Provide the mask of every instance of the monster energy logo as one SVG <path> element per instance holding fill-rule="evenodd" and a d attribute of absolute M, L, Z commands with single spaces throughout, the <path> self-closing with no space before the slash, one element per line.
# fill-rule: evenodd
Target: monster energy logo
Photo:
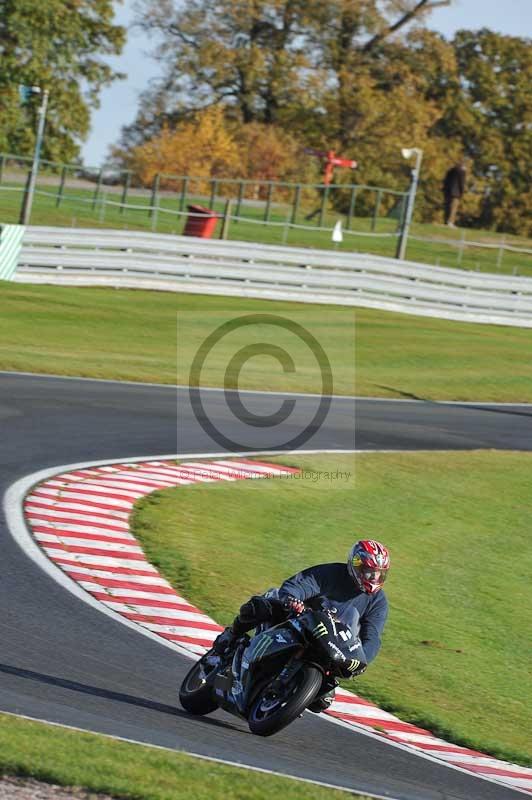
<path fill-rule="evenodd" d="M 327 628 L 325 624 L 321 621 L 313 630 L 313 634 L 315 638 L 319 638 L 328 634 Z"/>
<path fill-rule="evenodd" d="M 255 646 L 253 654 L 253 658 L 257 660 L 261 659 L 265 654 L 269 648 L 272 642 L 271 638 L 267 635 L 263 635 Z"/>
<path fill-rule="evenodd" d="M 354 672 L 359 666 L 361 662 L 359 660 L 353 659 L 349 662 L 349 663 L 347 667 L 350 672 Z"/>

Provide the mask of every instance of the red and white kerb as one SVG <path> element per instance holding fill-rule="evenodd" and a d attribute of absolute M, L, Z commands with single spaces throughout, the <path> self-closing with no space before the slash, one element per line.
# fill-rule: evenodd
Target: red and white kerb
<path fill-rule="evenodd" d="M 153 491 L 179 486 L 185 487 L 198 483 L 272 478 L 298 473 L 298 469 L 241 458 L 177 463 L 173 461 L 150 461 L 88 468 L 60 474 L 36 486 L 26 498 L 24 507 L 27 523 L 33 536 L 47 556 L 69 576 L 101 603 L 159 636 L 177 643 L 195 654 L 203 654 L 223 628 L 177 592 L 148 561 L 139 543 L 130 532 L 129 521 L 135 502 Z M 370 730 L 387 739 L 501 783 L 532 793 L 532 770 L 494 759 L 480 752 L 451 744 L 434 736 L 428 731 L 401 720 L 364 699 L 339 688 L 334 702 L 326 713 L 360 729 Z"/>

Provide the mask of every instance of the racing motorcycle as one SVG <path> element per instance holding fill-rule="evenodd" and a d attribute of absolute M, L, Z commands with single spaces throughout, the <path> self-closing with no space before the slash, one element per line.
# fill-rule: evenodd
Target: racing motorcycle
<path fill-rule="evenodd" d="M 252 733 L 261 736 L 269 736 L 278 732 L 302 714 L 321 692 L 334 685 L 334 677 L 350 677 L 362 664 L 356 653 L 363 654 L 360 639 L 354 637 L 350 629 L 335 618 L 331 610 L 322 609 L 316 610 L 306 607 L 302 614 L 289 616 L 279 623 L 257 633 L 251 638 L 245 633 L 230 650 L 220 655 L 211 649 L 197 661 L 184 678 L 179 693 L 181 706 L 191 714 L 204 715 L 220 708 L 246 720 Z"/>

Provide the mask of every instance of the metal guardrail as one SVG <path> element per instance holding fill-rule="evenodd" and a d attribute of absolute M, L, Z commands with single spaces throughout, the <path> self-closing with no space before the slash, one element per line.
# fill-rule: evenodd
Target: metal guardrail
<path fill-rule="evenodd" d="M 16 277 L 18 281 L 83 285 L 106 285 L 179 291 L 367 307 L 464 321 L 532 327 L 532 279 L 440 268 L 368 255 L 204 239 L 127 231 L 34 227 L 26 229 Z"/>

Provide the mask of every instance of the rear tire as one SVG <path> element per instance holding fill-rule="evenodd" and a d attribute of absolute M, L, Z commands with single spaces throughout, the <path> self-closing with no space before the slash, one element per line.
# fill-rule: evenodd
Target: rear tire
<path fill-rule="evenodd" d="M 249 728 L 253 734 L 261 736 L 270 736 L 281 730 L 302 714 L 318 693 L 322 683 L 322 673 L 317 668 L 306 664 L 294 677 L 293 681 L 287 689 L 287 693 L 281 697 L 277 696 L 268 686 L 259 694 L 252 705 L 248 719 Z"/>
<path fill-rule="evenodd" d="M 185 677 L 182 683 L 179 693 L 179 701 L 184 710 L 195 715 L 204 715 L 212 712 L 218 708 L 218 706 L 213 697 L 212 685 L 209 679 L 210 675 L 215 671 L 216 667 L 206 664 L 203 658 L 194 664 Z M 205 678 L 202 678 L 201 671 L 202 667 L 205 673 Z"/>

